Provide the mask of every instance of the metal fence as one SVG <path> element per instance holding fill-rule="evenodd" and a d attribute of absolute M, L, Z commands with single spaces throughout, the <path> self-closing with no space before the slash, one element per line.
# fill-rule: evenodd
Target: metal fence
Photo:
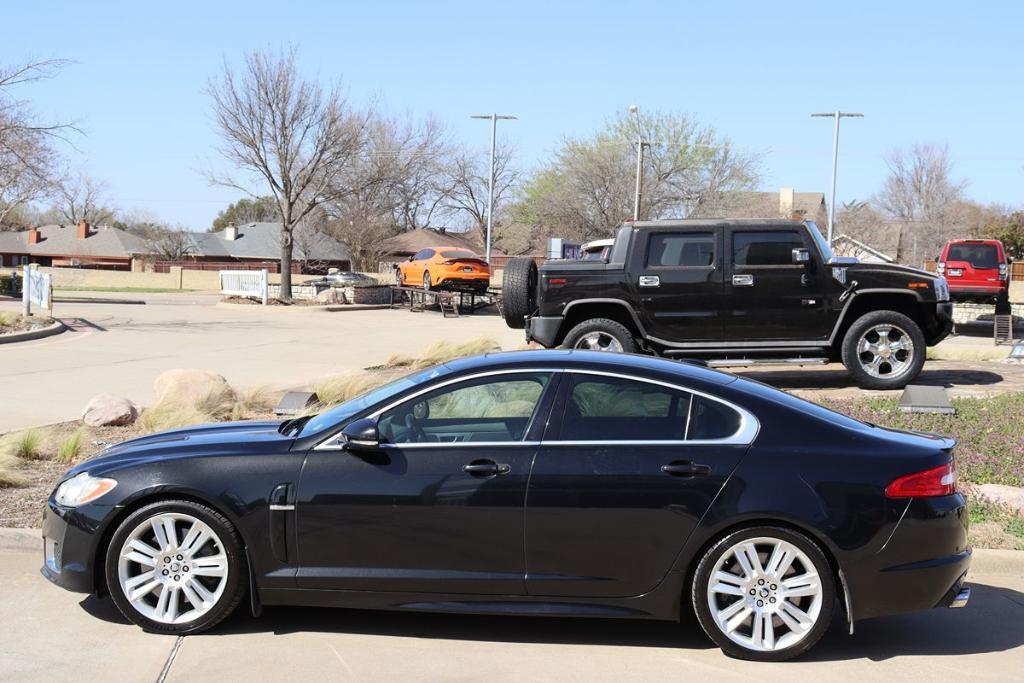
<path fill-rule="evenodd" d="M 222 295 L 229 296 L 254 297 L 260 298 L 263 304 L 267 305 L 268 293 L 268 272 L 265 268 L 258 271 L 235 270 L 229 271 L 220 271 L 220 286 Z"/>

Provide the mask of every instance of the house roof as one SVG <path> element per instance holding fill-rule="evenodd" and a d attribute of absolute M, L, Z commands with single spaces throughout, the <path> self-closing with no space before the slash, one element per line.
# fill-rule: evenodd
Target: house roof
<path fill-rule="evenodd" d="M 123 230 L 108 226 L 90 226 L 88 236 L 82 240 L 78 238 L 78 230 L 76 225 L 55 225 L 38 226 L 40 238 L 36 244 L 29 244 L 29 231 L 7 232 L 0 232 L 0 252 L 7 253 L 37 255 L 106 258 L 129 258 L 133 255 L 147 253 L 148 249 L 142 239 Z"/>
<path fill-rule="evenodd" d="M 233 241 L 226 238 L 227 230 L 210 233 L 193 233 L 192 238 L 196 255 L 215 258 L 238 259 L 256 259 L 275 260 L 281 257 L 281 223 L 259 222 L 237 226 L 237 236 Z M 298 259 L 313 260 L 336 261 L 351 259 L 351 253 L 346 245 L 320 232 L 311 232 L 307 240 L 304 235 L 293 234 L 293 256 Z M 296 233 L 303 229 L 297 228 Z"/>
<path fill-rule="evenodd" d="M 724 192 L 714 203 L 712 210 L 715 216 L 726 218 L 791 218 L 791 215 L 782 216 L 779 192 L 746 191 Z M 824 207 L 825 195 L 820 192 L 793 192 L 792 215 L 800 215 L 807 219 L 814 219 Z"/>
<path fill-rule="evenodd" d="M 891 256 L 856 239 L 845 234 L 837 235 L 833 240 L 833 247 L 836 248 L 843 243 L 850 245 L 856 248 L 867 252 L 884 261 L 891 263 L 895 262 L 895 257 Z"/>
<path fill-rule="evenodd" d="M 435 247 L 456 247 L 468 249 L 478 253 L 485 250 L 477 232 L 454 232 L 446 230 L 422 229 L 408 231 L 382 241 L 380 246 L 385 253 L 395 255 L 411 255 L 423 249 Z"/>

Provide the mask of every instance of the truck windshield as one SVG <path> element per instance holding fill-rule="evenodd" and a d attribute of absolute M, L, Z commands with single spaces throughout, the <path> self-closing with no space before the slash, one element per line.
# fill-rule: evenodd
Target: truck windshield
<path fill-rule="evenodd" d="M 824 260 L 826 263 L 830 261 L 834 258 L 834 254 L 830 246 L 815 223 L 809 221 L 808 227 L 813 240 L 814 240 L 820 251 Z"/>

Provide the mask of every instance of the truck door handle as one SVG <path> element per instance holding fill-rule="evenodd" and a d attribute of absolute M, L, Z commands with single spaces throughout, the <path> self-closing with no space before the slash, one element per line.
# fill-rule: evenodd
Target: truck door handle
<path fill-rule="evenodd" d="M 660 287 L 660 276 L 654 275 L 641 275 L 639 278 L 638 283 L 640 287 Z"/>
<path fill-rule="evenodd" d="M 732 275 L 732 286 L 754 286 L 754 276 L 751 274 L 741 274 L 739 275 Z"/>
<path fill-rule="evenodd" d="M 678 461 L 661 466 L 661 472 L 674 476 L 688 478 L 700 476 L 705 476 L 711 474 L 711 467 L 707 465 L 694 463 L 687 461 Z"/>
<path fill-rule="evenodd" d="M 501 464 L 488 460 L 476 460 L 463 467 L 463 471 L 474 476 L 491 476 L 509 473 L 511 468 L 508 464 Z"/>

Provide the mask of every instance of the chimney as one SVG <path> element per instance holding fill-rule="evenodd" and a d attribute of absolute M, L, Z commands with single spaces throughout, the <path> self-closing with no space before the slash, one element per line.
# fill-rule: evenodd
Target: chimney
<path fill-rule="evenodd" d="M 224 231 L 224 238 L 229 241 L 233 241 L 237 239 L 238 235 L 238 230 L 237 226 L 233 225 L 229 225 Z"/>
<path fill-rule="evenodd" d="M 779 210 L 780 216 L 786 219 L 790 219 L 793 218 L 794 208 L 794 188 L 781 188 L 779 195 Z"/>
<path fill-rule="evenodd" d="M 28 245 L 34 245 L 40 243 L 40 233 L 37 228 L 33 227 L 28 232 Z"/>
<path fill-rule="evenodd" d="M 89 223 L 83 219 L 78 222 L 77 227 L 77 239 L 86 239 L 89 235 Z"/>

